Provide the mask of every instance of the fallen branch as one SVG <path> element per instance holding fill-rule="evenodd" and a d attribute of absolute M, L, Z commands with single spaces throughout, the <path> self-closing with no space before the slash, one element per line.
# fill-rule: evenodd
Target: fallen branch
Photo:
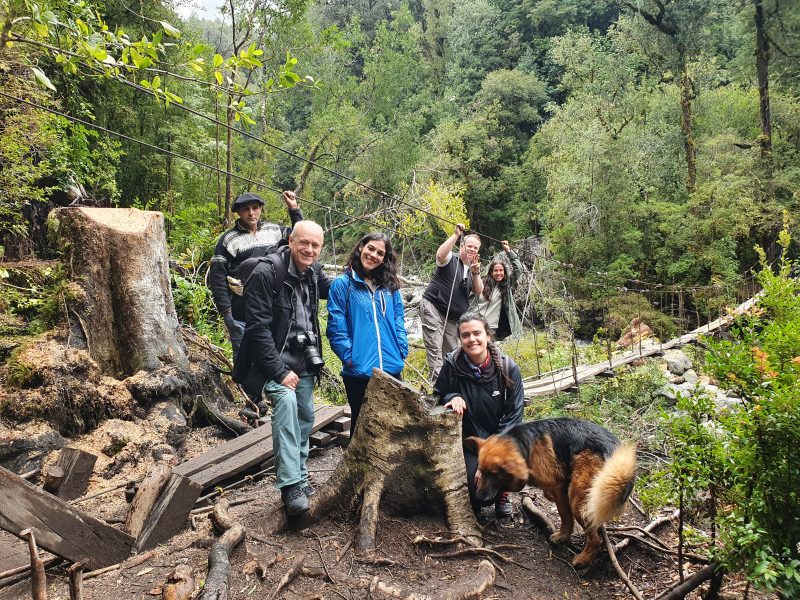
<path fill-rule="evenodd" d="M 89 572 L 83 574 L 83 578 L 84 580 L 92 578 L 115 570 L 132 568 L 145 562 L 155 555 L 155 549 L 129 559 L 123 562 Z"/>
<path fill-rule="evenodd" d="M 211 513 L 216 509 L 216 505 L 212 506 L 204 507 L 191 510 L 189 515 L 196 516 Z M 230 507 L 236 506 L 248 503 L 253 501 L 257 498 L 253 497 L 230 501 L 229 504 Z"/>
<path fill-rule="evenodd" d="M 234 520 L 228 511 L 230 506 L 229 501 L 221 497 L 215 504 L 213 515 L 214 522 L 220 530 L 224 532 L 212 547 L 209 553 L 209 569 L 202 595 L 198 600 L 226 600 L 228 596 L 230 565 L 230 555 L 233 549 L 245 539 L 245 530 L 242 524 Z"/>
<path fill-rule="evenodd" d="M 162 589 L 162 600 L 189 600 L 194 590 L 195 584 L 191 568 L 187 565 L 183 564 L 178 564 L 168 576 L 166 583 Z"/>
<path fill-rule="evenodd" d="M 511 563 L 516 565 L 526 570 L 532 570 L 531 568 L 496 551 L 485 547 L 470 547 L 450 552 L 433 554 L 428 554 L 428 557 L 440 559 L 451 558 L 458 558 L 464 556 L 485 555 L 496 558 L 504 562 Z"/>
<path fill-rule="evenodd" d="M 659 527 L 672 521 L 677 515 L 677 510 L 670 515 L 663 516 L 656 519 L 646 526 L 643 530 L 645 532 L 650 533 Z M 628 547 L 632 542 L 632 538 L 626 538 L 614 546 L 614 550 L 617 554 Z M 634 538 L 636 539 L 640 541 L 640 538 Z"/>
<path fill-rule="evenodd" d="M 546 515 L 534 505 L 532 499 L 526 495 L 522 501 L 522 506 L 538 527 L 546 534 L 548 538 L 555 533 L 556 529 L 554 525 Z"/>
<path fill-rule="evenodd" d="M 281 591 L 293 581 L 295 577 L 303 571 L 303 566 L 305 559 L 305 555 L 301 553 L 294 558 L 287 572 L 281 579 L 267 598 L 270 600 L 274 600 L 279 595 Z"/>
<path fill-rule="evenodd" d="M 20 537 L 27 538 L 30 554 L 31 589 L 33 600 L 47 600 L 46 587 L 46 579 L 44 567 L 44 561 L 40 558 L 33 531 L 29 528 L 20 532 Z"/>
<path fill-rule="evenodd" d="M 656 552 L 672 555 L 676 555 L 678 554 L 677 550 L 673 550 L 665 545 L 659 539 L 659 544 L 656 544 L 645 539 L 639 537 L 634 534 L 618 531 L 614 534 L 617 535 L 626 536 L 626 539 L 631 539 Z M 693 563 L 706 564 L 710 564 L 710 559 L 706 557 L 696 554 L 683 552 L 682 556 L 684 559 Z"/>
<path fill-rule="evenodd" d="M 462 536 L 457 536 L 450 538 L 429 538 L 423 535 L 419 535 L 411 542 L 414 544 L 426 544 L 432 546 L 452 545 L 459 544 L 465 544 L 470 545 L 468 540 Z"/>
<path fill-rule="evenodd" d="M 600 526 L 600 530 L 608 552 L 609 557 L 613 566 L 619 577 L 629 589 L 636 600 L 643 600 L 641 593 L 635 585 L 631 581 L 619 564 L 612 545 L 605 527 Z"/>
<path fill-rule="evenodd" d="M 721 565 L 717 562 L 713 562 L 696 572 L 682 583 L 664 592 L 656 597 L 656 600 L 682 600 L 691 592 L 713 576 L 715 572 Z"/>
<path fill-rule="evenodd" d="M 239 436 L 251 431 L 253 428 L 248 424 L 226 415 L 215 407 L 202 396 L 198 395 L 195 400 L 195 409 L 199 409 L 200 414 L 210 423 L 217 425 Z"/>

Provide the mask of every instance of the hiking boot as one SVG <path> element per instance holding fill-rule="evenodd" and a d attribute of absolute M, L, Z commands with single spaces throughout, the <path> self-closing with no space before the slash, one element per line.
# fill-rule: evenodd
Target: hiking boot
<path fill-rule="evenodd" d="M 281 488 L 281 497 L 288 515 L 293 516 L 299 515 L 309 510 L 310 506 L 308 499 L 303 491 L 301 483 L 297 483 Z"/>
<path fill-rule="evenodd" d="M 309 481 L 304 481 L 306 482 L 301 483 L 301 488 L 306 497 L 310 497 L 316 494 L 315 488 L 311 485 Z"/>
<path fill-rule="evenodd" d="M 495 502 L 495 513 L 497 517 L 503 518 L 512 516 L 513 511 L 513 507 L 509 496 L 509 492 L 502 492 L 497 498 Z"/>

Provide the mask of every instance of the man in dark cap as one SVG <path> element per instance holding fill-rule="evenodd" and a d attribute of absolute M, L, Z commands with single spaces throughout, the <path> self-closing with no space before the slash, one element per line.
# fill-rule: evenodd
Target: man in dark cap
<path fill-rule="evenodd" d="M 245 259 L 266 256 L 276 250 L 281 240 L 288 239 L 291 228 L 260 220 L 264 200 L 255 193 L 245 192 L 236 198 L 230 210 L 239 216 L 234 226 L 223 234 L 218 240 L 209 271 L 209 285 L 216 308 L 223 317 L 231 341 L 234 358 L 238 352 L 245 326 L 243 311 L 244 306 L 241 294 L 241 285 L 237 278 L 238 267 Z M 284 191 L 281 196 L 287 207 L 292 226 L 303 218 L 294 191 Z"/>

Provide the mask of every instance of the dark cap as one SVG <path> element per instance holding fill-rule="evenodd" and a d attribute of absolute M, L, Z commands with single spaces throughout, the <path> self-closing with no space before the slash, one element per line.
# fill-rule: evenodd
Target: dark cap
<path fill-rule="evenodd" d="M 237 197 L 232 206 L 231 209 L 234 212 L 238 210 L 248 204 L 253 202 L 257 202 L 261 207 L 265 204 L 263 199 L 255 193 L 249 192 L 245 192 Z"/>

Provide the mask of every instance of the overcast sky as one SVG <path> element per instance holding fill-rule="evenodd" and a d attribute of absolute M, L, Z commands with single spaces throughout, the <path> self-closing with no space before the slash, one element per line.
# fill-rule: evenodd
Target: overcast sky
<path fill-rule="evenodd" d="M 194 12 L 198 17 L 208 19 L 214 19 L 220 17 L 216 9 L 225 1 L 223 0 L 177 0 L 175 3 L 176 6 L 175 11 L 184 18 L 189 16 Z"/>

